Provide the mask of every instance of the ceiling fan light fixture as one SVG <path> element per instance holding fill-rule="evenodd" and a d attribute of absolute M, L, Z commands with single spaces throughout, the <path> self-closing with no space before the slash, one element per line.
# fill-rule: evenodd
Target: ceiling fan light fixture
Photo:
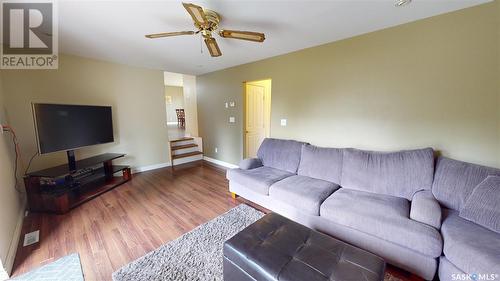
<path fill-rule="evenodd" d="M 182 3 L 185 9 L 191 17 L 197 31 L 164 32 L 162 33 L 148 34 L 144 36 L 151 39 L 175 36 L 201 34 L 201 38 L 204 38 L 205 43 L 212 57 L 218 57 L 222 55 L 217 42 L 211 35 L 219 29 L 219 25 L 221 18 L 219 14 L 213 10 L 205 9 L 200 6 L 190 3 Z M 220 30 L 219 35 L 223 38 L 237 39 L 258 42 L 262 42 L 266 39 L 264 33 L 256 32 L 233 30 Z"/>
<path fill-rule="evenodd" d="M 404 6 L 410 4 L 412 0 L 397 0 L 395 4 L 396 7 L 399 7 Z"/>

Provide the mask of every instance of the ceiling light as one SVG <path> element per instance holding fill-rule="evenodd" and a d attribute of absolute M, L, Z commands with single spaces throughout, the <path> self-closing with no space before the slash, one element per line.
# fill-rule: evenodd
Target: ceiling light
<path fill-rule="evenodd" d="M 411 0 L 397 0 L 395 4 L 396 7 L 399 7 L 404 6 L 411 3 Z"/>

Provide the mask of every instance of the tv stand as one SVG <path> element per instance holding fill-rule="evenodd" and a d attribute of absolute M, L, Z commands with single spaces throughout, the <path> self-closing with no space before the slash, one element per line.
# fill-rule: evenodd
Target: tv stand
<path fill-rule="evenodd" d="M 33 212 L 49 212 L 62 214 L 128 181 L 132 179 L 130 167 L 121 165 L 113 165 L 112 161 L 125 156 L 126 154 L 106 153 L 67 164 L 29 173 L 24 178 L 28 202 L 29 210 Z M 121 172 L 120 176 L 114 175 Z M 68 159 L 70 154 L 68 151 Z"/>
<path fill-rule="evenodd" d="M 74 150 L 69 150 L 67 151 L 68 165 L 69 171 L 74 172 L 76 171 L 76 159 L 75 155 Z"/>

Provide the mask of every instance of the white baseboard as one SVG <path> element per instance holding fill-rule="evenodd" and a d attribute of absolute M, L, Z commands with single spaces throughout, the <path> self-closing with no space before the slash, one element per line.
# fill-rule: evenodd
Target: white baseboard
<path fill-rule="evenodd" d="M 166 163 L 162 163 L 145 166 L 135 167 L 134 166 L 131 170 L 133 174 L 138 173 L 154 170 L 172 166 L 172 163 L 168 162 L 164 162 Z M 174 160 L 175 161 L 175 165 L 178 165 L 201 160 L 204 159 L 200 156 L 190 156 L 192 157 L 188 157 Z"/>
<path fill-rule="evenodd" d="M 132 168 L 132 172 L 133 174 L 136 173 L 144 172 L 157 169 L 163 168 L 171 166 L 171 163 L 169 162 L 164 162 L 166 163 L 162 163 L 145 166 L 137 167 Z"/>
<path fill-rule="evenodd" d="M 216 159 L 205 156 L 202 158 L 207 161 L 224 167 L 232 169 L 234 168 L 238 168 L 238 166 L 233 164 L 229 163 Z"/>
<path fill-rule="evenodd" d="M 198 161 L 203 160 L 203 159 L 202 155 L 196 155 L 192 156 L 183 158 L 177 159 L 174 160 L 174 165 L 179 165 L 188 163 Z"/>
<path fill-rule="evenodd" d="M 205 156 L 202 157 L 204 158 L 194 156 L 193 157 L 189 157 L 182 159 L 176 159 L 174 164 L 178 165 L 195 161 L 204 160 L 224 167 L 232 169 L 233 168 L 238 168 L 238 166 L 233 164 L 232 164 L 219 160 Z M 139 173 L 162 168 L 169 167 L 172 165 L 170 162 L 164 162 L 166 163 L 162 163 L 145 166 L 135 167 L 132 168 L 132 173 Z"/>
<path fill-rule="evenodd" d="M 3 265 L 6 272 L 11 276 L 12 272 L 13 266 L 19 243 L 24 219 L 26 210 L 25 205 L 26 207 L 26 200 L 22 200 L 24 201 L 21 204 L 20 213 L 19 211 L 17 222 L 9 248 L 5 262 Z"/>

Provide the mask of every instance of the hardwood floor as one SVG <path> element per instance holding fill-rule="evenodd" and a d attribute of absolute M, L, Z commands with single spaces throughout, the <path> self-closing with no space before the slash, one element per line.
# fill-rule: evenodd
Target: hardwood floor
<path fill-rule="evenodd" d="M 189 231 L 201 224 L 212 219 L 245 201 L 240 198 L 233 200 L 228 191 L 228 184 L 225 178 L 225 171 L 206 162 L 183 165 L 173 171 L 167 168 L 136 174 L 131 181 L 105 194 L 76 208 L 64 215 L 58 215 L 31 213 L 25 218 L 21 237 L 30 231 L 40 230 L 40 243 L 23 248 L 21 239 L 14 265 L 13 275 L 16 276 L 69 254 L 76 252 L 80 254 L 84 274 L 87 281 L 100 280 L 111 280 L 111 275 L 115 270 Z M 388 267 L 389 272 L 403 280 L 422 280 L 414 276 L 393 267 Z"/>

